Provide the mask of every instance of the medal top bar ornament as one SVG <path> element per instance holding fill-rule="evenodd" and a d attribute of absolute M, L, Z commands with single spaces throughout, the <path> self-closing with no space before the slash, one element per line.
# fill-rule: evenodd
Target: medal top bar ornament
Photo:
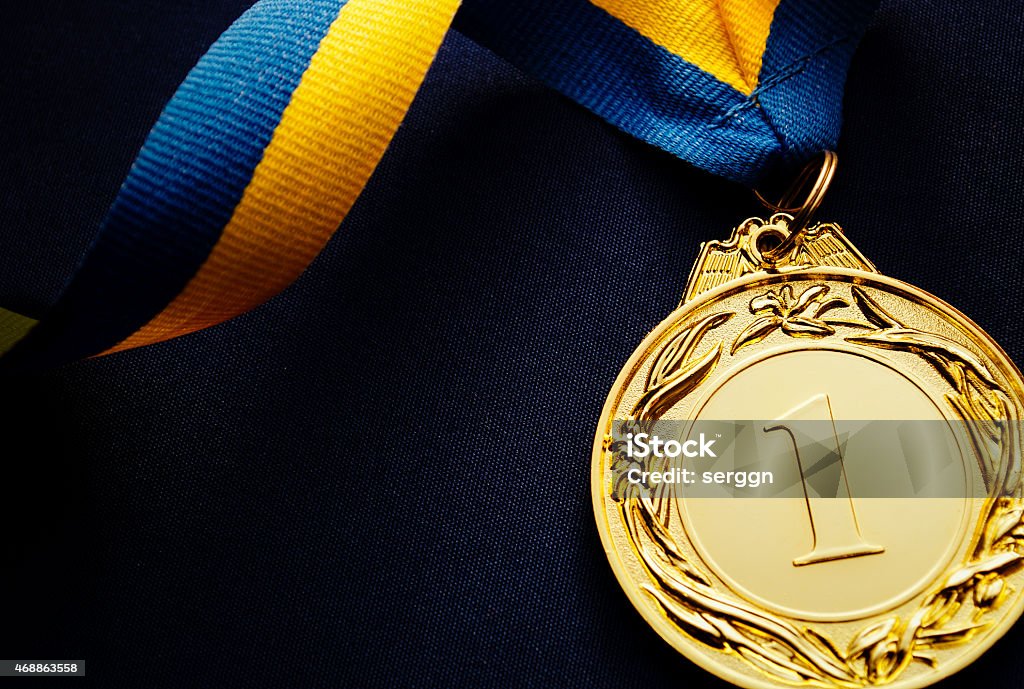
<path fill-rule="evenodd" d="M 825 153 L 819 163 L 807 167 L 778 205 L 762 200 L 775 214 L 742 222 L 728 240 L 704 243 L 678 308 L 650 333 L 621 370 L 604 407 L 592 451 L 592 493 L 599 532 L 613 570 L 634 606 L 665 640 L 697 664 L 738 686 L 762 689 L 784 686 L 853 688 L 885 685 L 907 689 L 930 685 L 968 665 L 1010 628 L 1024 609 L 1024 527 L 1020 477 L 1020 417 L 1024 401 L 1024 382 L 1013 363 L 990 337 L 957 310 L 924 291 L 879 273 L 834 223 L 809 224 L 835 171 L 835 154 Z M 698 460 L 636 455 L 623 439 L 625 431 L 651 434 L 662 422 L 690 423 L 766 419 L 758 433 L 788 432 L 793 462 L 798 469 L 799 497 L 687 497 L 686 481 L 655 484 L 650 475 L 700 467 Z M 833 433 L 809 442 L 792 429 L 801 420 L 829 421 L 831 429 L 850 421 L 922 421 L 957 435 L 941 459 L 959 480 L 957 494 L 938 497 L 815 496 L 813 451 L 834 448 L 840 479 L 850 485 L 868 460 Z M 911 440 L 885 454 L 884 461 L 898 471 L 916 453 L 938 462 L 935 448 L 914 448 Z M 758 452 L 737 446 L 735 465 L 757 468 Z"/>

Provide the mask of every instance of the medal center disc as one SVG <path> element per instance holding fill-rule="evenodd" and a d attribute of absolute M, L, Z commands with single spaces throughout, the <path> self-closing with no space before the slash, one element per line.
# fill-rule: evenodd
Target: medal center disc
<path fill-rule="evenodd" d="M 955 496 L 933 497 L 825 499 L 771 498 L 702 498 L 681 500 L 684 526 L 698 552 L 721 580 L 743 598 L 790 617 L 830 621 L 861 618 L 896 607 L 920 592 L 946 567 L 966 537 L 969 481 L 965 460 L 950 430 L 950 441 L 926 458 L 937 468 L 954 466 L 954 482 L 962 481 Z M 836 350 L 808 349 L 772 354 L 738 370 L 712 392 L 696 415 L 697 420 L 771 419 L 812 399 L 828 396 L 833 420 L 918 420 L 935 422 L 948 429 L 939 407 L 920 386 L 885 362 L 856 353 Z M 843 462 L 848 475 L 859 471 L 853 443 Z M 893 451 L 893 462 L 902 461 L 898 451 Z"/>

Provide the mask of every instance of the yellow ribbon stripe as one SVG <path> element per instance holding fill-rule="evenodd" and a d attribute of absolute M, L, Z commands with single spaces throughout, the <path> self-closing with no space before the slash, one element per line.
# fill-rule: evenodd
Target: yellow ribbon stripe
<path fill-rule="evenodd" d="M 6 309 L 0 308 L 0 355 L 4 354 L 26 335 L 38 322 L 35 320 Z"/>
<path fill-rule="evenodd" d="M 223 234 L 202 267 L 173 302 L 137 332 L 103 354 L 162 341 L 220 323 L 261 304 L 293 282 L 325 245 L 361 192 L 401 122 L 436 53 L 459 5 L 458 0 L 350 0 L 339 12 L 292 97 L 255 173 Z"/>
<path fill-rule="evenodd" d="M 762 58 L 775 10 L 781 0 L 651 0 L 643 3 L 632 0 L 590 0 L 596 5 L 657 44 L 747 95 L 757 87 Z"/>

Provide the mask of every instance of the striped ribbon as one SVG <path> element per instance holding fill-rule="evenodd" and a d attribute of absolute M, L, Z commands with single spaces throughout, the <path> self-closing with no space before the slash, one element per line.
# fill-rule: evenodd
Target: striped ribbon
<path fill-rule="evenodd" d="M 456 0 L 260 0 L 224 33 L 190 73 L 155 124 L 89 251 L 54 307 L 39 321 L 0 309 L 0 367 L 36 368 L 159 342 L 216 324 L 254 308 L 292 283 L 330 239 L 372 174 L 418 89 L 459 6 Z M 849 59 L 875 4 L 874 0 L 519 0 L 466 0 L 459 28 L 617 126 L 700 167 L 734 180 L 752 184 L 770 166 L 800 161 L 820 149 L 834 147 L 839 132 L 842 87 Z"/>
<path fill-rule="evenodd" d="M 715 174 L 752 186 L 767 170 L 777 166 L 798 167 L 817 152 L 836 147 L 841 123 L 842 95 L 849 61 L 878 3 L 872 0 L 481 0 L 466 0 L 458 28 L 623 130 Z"/>

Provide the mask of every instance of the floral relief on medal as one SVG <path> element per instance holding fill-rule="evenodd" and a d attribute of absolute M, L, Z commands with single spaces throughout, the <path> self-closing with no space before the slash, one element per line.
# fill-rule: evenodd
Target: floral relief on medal
<path fill-rule="evenodd" d="M 674 626 L 703 645 L 729 653 L 771 680 L 799 686 L 855 688 L 891 684 L 913 666 L 938 667 L 934 651 L 963 644 L 990 625 L 986 615 L 1000 606 L 1012 592 L 1006 577 L 1024 564 L 1024 510 L 1021 506 L 1021 476 L 1015 460 L 1021 453 L 1020 409 L 977 356 L 944 336 L 906 326 L 890 314 L 861 287 L 851 286 L 851 302 L 830 296 L 830 286 L 819 283 L 797 292 L 790 284 L 758 294 L 749 303 L 750 314 L 758 317 L 728 346 L 722 343 L 702 348 L 705 337 L 738 314 L 722 313 L 705 316 L 670 340 L 656 358 L 643 392 L 626 424 L 637 431 L 650 426 L 664 412 L 703 384 L 714 372 L 725 352 L 732 353 L 777 333 L 794 338 L 839 337 L 849 345 L 910 353 L 931 365 L 949 385 L 946 402 L 959 417 L 980 421 L 966 425 L 983 464 L 982 471 L 991 499 L 986 504 L 966 557 L 937 578 L 938 585 L 922 597 L 919 607 L 908 615 L 889 615 L 862 628 L 844 645 L 801 623 L 760 609 L 714 586 L 710 576 L 688 559 L 669 528 L 670 500 L 645 493 L 622 477 L 636 463 L 609 434 L 603 449 L 611 455 L 612 480 L 609 489 L 626 532 L 650 579 L 643 587 Z M 856 312 L 850 320 L 835 317 L 842 308 Z"/>
<path fill-rule="evenodd" d="M 760 316 L 742 331 L 730 350 L 734 355 L 741 347 L 759 342 L 772 333 L 779 331 L 791 337 L 821 338 L 835 334 L 835 326 L 851 324 L 846 322 L 825 320 L 824 316 L 832 311 L 850 306 L 845 300 L 837 298 L 827 299 L 830 287 L 824 284 L 812 285 L 797 295 L 791 285 L 787 284 L 777 290 L 768 290 L 752 299 L 749 305 L 751 314 Z"/>

